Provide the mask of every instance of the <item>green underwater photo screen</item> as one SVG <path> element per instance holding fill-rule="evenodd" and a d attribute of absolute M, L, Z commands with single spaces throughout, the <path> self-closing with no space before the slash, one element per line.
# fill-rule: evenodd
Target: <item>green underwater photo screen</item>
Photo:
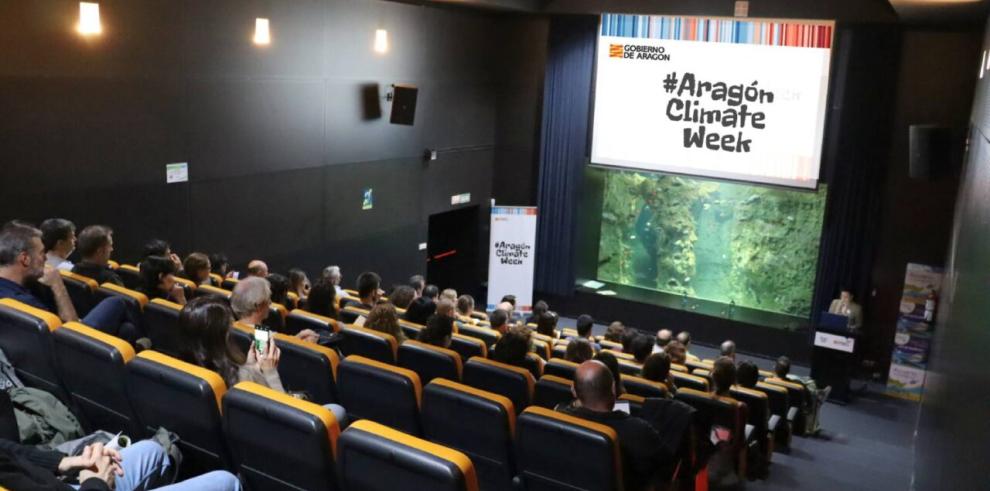
<path fill-rule="evenodd" d="M 602 212 L 597 276 L 599 280 L 760 310 L 806 318 L 810 315 L 826 196 L 826 186 L 820 185 L 817 191 L 803 191 L 658 173 L 606 170 Z"/>

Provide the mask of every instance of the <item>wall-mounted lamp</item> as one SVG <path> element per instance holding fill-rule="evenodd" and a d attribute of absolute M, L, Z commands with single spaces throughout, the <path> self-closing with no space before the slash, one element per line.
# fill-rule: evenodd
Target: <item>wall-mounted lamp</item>
<path fill-rule="evenodd" d="M 988 51 L 984 49 L 980 65 L 979 72 L 979 79 L 982 79 L 986 70 L 986 64 Z"/>
<path fill-rule="evenodd" d="M 78 33 L 84 36 L 99 35 L 102 31 L 100 19 L 99 4 L 92 2 L 80 2 L 80 9 L 79 22 L 77 26 Z"/>
<path fill-rule="evenodd" d="M 269 23 L 269 19 L 265 18 L 256 18 L 255 31 L 253 40 L 256 45 L 269 45 L 271 41 Z"/>
<path fill-rule="evenodd" d="M 377 29 L 375 33 L 374 51 L 384 54 L 388 51 L 388 34 L 387 30 L 383 29 Z"/>

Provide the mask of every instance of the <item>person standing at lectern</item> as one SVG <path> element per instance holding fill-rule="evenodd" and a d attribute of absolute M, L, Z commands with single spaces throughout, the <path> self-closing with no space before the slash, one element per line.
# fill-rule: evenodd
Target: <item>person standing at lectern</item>
<path fill-rule="evenodd" d="M 848 317 L 848 327 L 855 330 L 860 328 L 862 317 L 862 309 L 860 305 L 854 302 L 853 294 L 848 289 L 844 288 L 840 290 L 840 298 L 834 299 L 831 303 L 828 312 L 834 314 L 842 315 Z"/>

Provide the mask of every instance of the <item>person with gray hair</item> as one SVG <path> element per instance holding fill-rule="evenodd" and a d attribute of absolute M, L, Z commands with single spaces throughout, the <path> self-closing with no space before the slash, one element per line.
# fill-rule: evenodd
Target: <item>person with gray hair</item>
<path fill-rule="evenodd" d="M 232 292 L 230 303 L 233 311 L 238 322 L 257 328 L 264 325 L 270 314 L 271 300 L 271 287 L 267 279 L 252 276 L 239 281 Z M 303 329 L 295 336 L 302 340 L 317 343 L 319 339 L 319 334 L 310 329 Z M 267 327 L 263 328 L 273 330 Z"/>
<path fill-rule="evenodd" d="M 31 226 L 19 223 L 12 223 L 0 230 L 0 298 L 10 298 L 29 306 L 57 314 L 63 322 L 80 321 L 79 317 L 71 301 L 59 270 L 46 264 L 46 260 L 41 231 Z M 132 318 L 123 299 L 115 296 L 101 300 L 82 320 L 84 324 L 110 334 L 121 337 L 134 344 L 140 337 L 137 321 Z"/>
<path fill-rule="evenodd" d="M 322 272 L 322 276 L 327 279 L 333 284 L 337 294 L 339 296 L 344 294 L 342 287 L 340 285 L 342 281 L 342 273 L 340 267 L 336 265 L 329 265 Z"/>
<path fill-rule="evenodd" d="M 725 340 L 720 346 L 720 356 L 732 359 L 734 362 L 736 353 L 736 345 L 734 341 L 730 340 Z"/>

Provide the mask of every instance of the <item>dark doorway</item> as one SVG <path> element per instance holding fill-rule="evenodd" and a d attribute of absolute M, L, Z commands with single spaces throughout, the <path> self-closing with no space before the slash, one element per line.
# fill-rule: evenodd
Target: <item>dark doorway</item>
<path fill-rule="evenodd" d="M 427 277 L 429 283 L 436 285 L 441 289 L 454 288 L 461 294 L 475 294 L 480 285 L 479 274 L 479 206 L 471 206 L 429 216 L 428 237 Z"/>

